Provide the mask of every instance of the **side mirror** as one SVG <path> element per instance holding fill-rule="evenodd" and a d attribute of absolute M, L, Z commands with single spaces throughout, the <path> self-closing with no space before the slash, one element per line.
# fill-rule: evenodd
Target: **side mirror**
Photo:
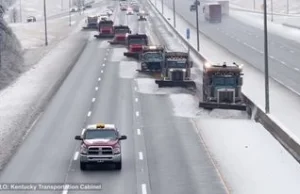
<path fill-rule="evenodd" d="M 79 136 L 75 136 L 75 140 L 82 140 L 82 137 L 78 135 Z"/>
<path fill-rule="evenodd" d="M 118 139 L 121 140 L 126 140 L 127 138 L 128 137 L 124 135 L 120 135 L 122 136 Z"/>
<path fill-rule="evenodd" d="M 190 61 L 190 67 L 193 67 L 193 61 Z"/>
<path fill-rule="evenodd" d="M 133 32 L 130 30 L 129 33 L 130 34 Z"/>

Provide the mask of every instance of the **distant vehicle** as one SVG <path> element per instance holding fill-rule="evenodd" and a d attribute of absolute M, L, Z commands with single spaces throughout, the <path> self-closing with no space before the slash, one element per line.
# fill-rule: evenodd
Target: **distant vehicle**
<path fill-rule="evenodd" d="M 222 9 L 221 4 L 217 3 L 206 3 L 203 8 L 205 20 L 211 23 L 221 23 L 222 21 Z"/>
<path fill-rule="evenodd" d="M 197 87 L 196 86 L 195 82 L 191 80 L 191 69 L 193 65 L 193 62 L 189 60 L 189 53 L 185 52 L 166 52 L 165 55 L 165 61 L 163 65 L 162 71 L 161 78 L 157 80 L 155 80 L 155 83 L 158 84 L 158 87 L 180 87 L 191 88 L 195 89 Z"/>
<path fill-rule="evenodd" d="M 147 46 L 148 44 L 148 36 L 145 34 L 131 34 L 127 36 L 127 47 L 128 51 L 124 53 L 124 56 L 129 57 L 136 58 L 134 59 L 139 59 L 139 57 L 141 53 L 143 50 L 143 46 Z"/>
<path fill-rule="evenodd" d="M 133 9 L 134 12 L 139 12 L 140 10 L 140 6 L 137 4 L 134 4 L 132 5 Z"/>
<path fill-rule="evenodd" d="M 83 27 L 83 29 L 88 30 L 88 29 L 97 30 L 98 28 L 98 24 L 100 20 L 99 16 L 88 16 L 86 20 L 87 26 Z"/>
<path fill-rule="evenodd" d="M 131 31 L 129 27 L 128 26 L 118 25 L 119 26 L 114 26 L 114 31 L 115 35 L 113 40 L 108 42 L 111 44 L 119 44 L 126 45 L 127 37 L 128 34 L 131 34 Z"/>
<path fill-rule="evenodd" d="M 109 20 L 102 20 L 101 22 L 100 20 L 98 27 L 99 25 L 99 34 L 97 35 L 95 35 L 93 36 L 99 39 L 102 38 L 113 38 L 114 36 L 113 23 L 114 25 L 113 21 Z"/>
<path fill-rule="evenodd" d="M 119 131 L 114 124 L 92 124 L 94 125 L 89 125 L 84 129 L 82 131 L 81 135 L 75 136 L 75 139 L 81 141 L 80 150 L 80 170 L 87 170 L 87 165 L 91 164 L 95 164 L 100 165 L 107 163 L 114 164 L 117 170 L 122 170 L 122 157 L 121 140 L 126 140 L 128 136 L 122 135 L 121 136 Z"/>
<path fill-rule="evenodd" d="M 242 65 L 237 65 L 236 63 L 230 64 L 226 64 L 225 62 L 222 64 L 212 64 L 208 63 L 204 64 L 203 71 L 203 101 L 199 103 L 199 107 L 207 109 L 217 109 L 215 108 L 224 109 L 247 110 L 247 107 L 243 101 L 242 94 L 241 89 L 242 91 L 243 80 Z"/>
<path fill-rule="evenodd" d="M 70 7 L 70 12 L 77 12 L 78 11 L 78 7 L 72 7 L 71 9 Z"/>
<path fill-rule="evenodd" d="M 157 75 L 159 76 L 162 70 L 163 65 L 165 56 L 165 47 L 160 45 L 152 45 L 150 46 L 144 46 L 140 57 L 141 62 L 140 65 L 140 69 L 137 69 L 138 72 L 149 74 L 156 76 Z"/>
<path fill-rule="evenodd" d="M 105 13 L 106 14 L 101 14 L 99 15 L 100 21 L 104 21 L 109 20 L 109 16 Z"/>
<path fill-rule="evenodd" d="M 120 10 L 123 11 L 127 11 L 127 5 L 120 5 Z"/>
<path fill-rule="evenodd" d="M 110 16 L 113 14 L 113 11 L 109 9 L 107 11 L 106 9 L 106 13 L 109 17 Z"/>
<path fill-rule="evenodd" d="M 131 7 L 128 7 L 127 10 L 127 15 L 133 15 L 133 11 Z"/>
<path fill-rule="evenodd" d="M 36 22 L 36 17 L 34 16 L 28 16 L 26 20 L 28 23 L 32 22 Z"/>

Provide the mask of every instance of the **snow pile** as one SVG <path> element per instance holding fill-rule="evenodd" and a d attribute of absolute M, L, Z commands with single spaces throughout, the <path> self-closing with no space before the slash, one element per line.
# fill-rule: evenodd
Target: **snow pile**
<path fill-rule="evenodd" d="M 174 113 L 175 116 L 184 117 L 194 118 L 198 117 L 203 118 L 209 118 L 230 119 L 247 119 L 248 117 L 247 113 L 244 111 L 229 110 L 215 109 L 211 111 L 202 109 L 203 108 L 199 108 L 199 101 L 196 97 L 191 95 L 192 94 L 172 94 L 169 96 L 173 105 L 173 109 Z"/>
<path fill-rule="evenodd" d="M 119 65 L 120 65 L 119 74 L 120 77 L 123 78 L 134 78 L 136 74 L 137 64 L 137 62 L 135 61 L 121 61 Z"/>
<path fill-rule="evenodd" d="M 298 163 L 267 131 L 259 124 L 249 120 L 234 120 L 212 119 L 197 119 L 196 122 L 198 133 L 200 133 L 213 157 L 217 164 L 225 181 L 230 183 L 230 187 L 233 188 L 232 194 L 259 194 L 270 193 L 274 194 L 293 193 L 297 193 L 300 189 L 299 181 L 300 177 L 300 167 Z"/>
<path fill-rule="evenodd" d="M 124 58 L 124 57 L 123 53 L 127 51 L 126 50 L 125 48 L 113 48 L 112 51 L 111 59 L 109 59 L 113 62 L 119 62 L 123 60 Z"/>
<path fill-rule="evenodd" d="M 273 2 L 273 11 L 276 13 L 287 13 L 287 2 L 289 2 L 289 13 L 300 13 L 300 1 L 298 0 L 267 0 L 268 10 L 269 11 L 271 11 L 271 2 Z M 254 7 L 256 11 L 262 11 L 263 0 L 255 0 L 251 1 L 247 0 L 230 0 L 230 3 L 234 5 L 241 6 L 239 7 L 251 10 L 254 10 Z M 255 1 L 255 5 L 254 3 Z"/>
<path fill-rule="evenodd" d="M 162 95 L 176 93 L 180 93 L 185 90 L 181 88 L 158 88 L 158 86 L 155 82 L 155 79 L 147 78 L 137 78 L 139 79 L 135 79 L 137 83 L 138 87 L 138 92 L 146 94 L 153 94 Z"/>

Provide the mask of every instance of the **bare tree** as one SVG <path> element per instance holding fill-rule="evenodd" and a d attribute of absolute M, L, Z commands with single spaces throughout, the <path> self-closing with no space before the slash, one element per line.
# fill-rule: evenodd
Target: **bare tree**
<path fill-rule="evenodd" d="M 16 23 L 18 18 L 18 10 L 15 8 L 14 7 L 11 11 L 10 18 L 11 18 L 11 22 Z"/>

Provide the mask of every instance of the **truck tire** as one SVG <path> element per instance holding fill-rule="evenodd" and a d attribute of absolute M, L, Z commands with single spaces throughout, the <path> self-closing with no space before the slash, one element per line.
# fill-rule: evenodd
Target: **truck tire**
<path fill-rule="evenodd" d="M 122 169 L 122 162 L 120 161 L 121 162 L 116 162 L 115 165 L 115 169 L 120 170 Z"/>
<path fill-rule="evenodd" d="M 85 171 L 87 167 L 87 164 L 83 162 L 80 162 L 80 169 L 83 171 Z"/>

